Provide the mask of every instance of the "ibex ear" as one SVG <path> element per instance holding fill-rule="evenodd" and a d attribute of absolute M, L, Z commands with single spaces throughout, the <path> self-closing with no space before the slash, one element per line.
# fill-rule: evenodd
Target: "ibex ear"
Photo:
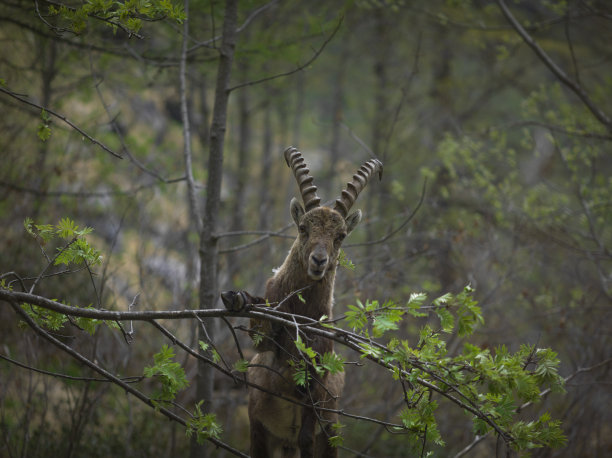
<path fill-rule="evenodd" d="M 362 214 L 360 210 L 358 210 L 347 216 L 346 220 L 347 228 L 347 232 L 350 233 L 357 225 L 361 220 L 362 218 Z"/>
<path fill-rule="evenodd" d="M 292 198 L 291 202 L 290 203 L 290 212 L 293 219 L 297 227 L 298 225 L 299 227 L 301 217 L 304 215 L 305 211 L 301 204 L 299 202 L 296 198 Z"/>

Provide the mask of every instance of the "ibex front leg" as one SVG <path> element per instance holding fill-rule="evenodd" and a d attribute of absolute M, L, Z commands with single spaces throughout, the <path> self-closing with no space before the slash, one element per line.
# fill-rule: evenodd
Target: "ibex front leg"
<path fill-rule="evenodd" d="M 316 414 L 313 408 L 309 408 L 305 407 L 302 412 L 302 423 L 298 439 L 298 443 L 300 451 L 300 458 L 314 458 L 315 432 L 316 420 L 317 422 Z"/>
<path fill-rule="evenodd" d="M 223 303 L 228 310 L 233 311 L 241 311 L 248 305 L 260 304 L 264 304 L 267 302 L 264 298 L 252 296 L 251 294 L 245 291 L 225 291 L 221 293 L 221 298 Z"/>

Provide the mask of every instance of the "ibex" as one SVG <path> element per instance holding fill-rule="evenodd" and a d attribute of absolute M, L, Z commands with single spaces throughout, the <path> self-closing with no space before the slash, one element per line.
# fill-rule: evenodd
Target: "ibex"
<path fill-rule="evenodd" d="M 295 385 L 293 375 L 294 369 L 288 361 L 298 362 L 302 360 L 295 345 L 296 331 L 265 321 L 251 320 L 251 332 L 263 335 L 263 339 L 255 339 L 258 352 L 249 365 L 248 378 L 252 384 L 263 387 L 266 391 L 250 387 L 248 408 L 252 457 L 337 457 L 337 449 L 329 443 L 328 438 L 334 435 L 331 425 L 337 421 L 337 414 L 316 408 L 337 409 L 337 400 L 344 386 L 344 372 L 319 376 L 314 373 L 305 388 Z M 362 219 L 361 211 L 347 214 L 371 176 L 377 172 L 382 179 L 382 163 L 376 159 L 365 162 L 344 189 L 332 208 L 321 206 L 316 187 L 300 152 L 291 146 L 284 152 L 284 156 L 298 183 L 304 207 L 294 197 L 290 204 L 290 212 L 299 232 L 286 259 L 266 285 L 265 297 L 255 297 L 246 292 L 227 291 L 222 293 L 223 302 L 228 309 L 239 310 L 249 304 L 271 304 L 281 311 L 297 314 L 318 320 L 324 315 L 332 318 L 334 283 L 340 247 L 344 239 Z M 306 333 L 304 343 L 320 355 L 333 351 L 333 341 Z M 269 393 L 276 393 L 296 401 L 290 402 Z"/>

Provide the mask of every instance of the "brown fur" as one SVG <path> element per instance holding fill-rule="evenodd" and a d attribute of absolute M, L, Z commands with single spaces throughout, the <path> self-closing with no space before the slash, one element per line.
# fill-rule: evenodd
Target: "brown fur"
<path fill-rule="evenodd" d="M 251 335 L 256 338 L 258 352 L 249 365 L 248 376 L 250 382 L 265 390 L 249 387 L 249 417 L 251 429 L 251 456 L 256 457 L 337 457 L 337 449 L 329 445 L 328 438 L 334 435 L 331 425 L 337 421 L 337 414 L 318 409 L 337 409 L 337 400 L 344 386 L 344 373 L 318 375 L 311 369 L 310 380 L 305 387 L 295 385 L 293 377 L 295 370 L 289 362 L 300 363 L 304 358 L 295 346 L 296 330 L 263 320 L 251 320 Z M 288 255 L 273 277 L 266 282 L 265 297 L 253 297 L 248 292 L 222 292 L 223 302 L 229 310 L 238 310 L 248 304 L 269 304 L 278 310 L 319 320 L 323 315 L 332 318 L 334 284 L 339 252 L 343 240 L 361 220 L 360 210 L 348 215 L 348 211 L 372 174 L 377 173 L 382 177 L 382 163 L 375 159 L 366 162 L 353 177 L 333 209 L 319 206 L 320 200 L 316 194 L 316 188 L 300 153 L 294 147 L 285 150 L 285 159 L 294 172 L 306 209 L 295 199 L 291 200 L 290 211 L 299 233 Z M 301 333 L 302 342 L 320 355 L 333 351 L 333 341 L 307 333 Z M 269 393 L 274 393 L 296 402 L 291 402 Z"/>
<path fill-rule="evenodd" d="M 277 310 L 309 317 L 318 320 L 325 314 L 332 319 L 333 291 L 339 250 L 344 238 L 360 220 L 361 214 L 357 212 L 345 219 L 335 210 L 325 207 L 317 207 L 306 213 L 295 198 L 291 204 L 291 213 L 300 231 L 287 257 L 274 276 L 267 281 L 264 298 L 254 297 L 245 292 L 237 293 L 227 292 L 222 295 L 227 307 L 233 309 L 241 308 L 245 303 L 258 304 L 267 302 L 272 306 L 278 306 Z M 337 421 L 337 414 L 318 411 L 287 401 L 255 388 L 249 388 L 249 417 L 251 425 L 251 455 L 255 457 L 281 457 L 337 456 L 337 450 L 328 444 L 328 437 L 335 435 L 330 426 Z M 297 362 L 302 359 L 294 343 L 296 339 L 295 330 L 276 325 L 264 320 L 251 320 L 251 328 L 264 337 L 257 346 L 258 353 L 251 362 L 248 372 L 250 382 L 298 402 L 329 409 L 337 409 L 337 397 L 341 394 L 344 383 L 344 373 L 330 374 L 326 373 L 323 377 L 313 376 L 307 387 L 298 387 L 293 381 L 294 368 L 287 363 L 292 359 Z M 319 354 L 333 351 L 333 341 L 308 334 L 301 340 Z"/>

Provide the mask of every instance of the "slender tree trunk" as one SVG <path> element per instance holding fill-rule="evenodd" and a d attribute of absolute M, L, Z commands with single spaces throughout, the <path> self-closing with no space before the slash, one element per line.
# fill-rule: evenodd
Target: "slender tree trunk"
<path fill-rule="evenodd" d="M 373 69 L 375 81 L 374 92 L 374 110 L 372 127 L 371 146 L 373 153 L 379 157 L 384 163 L 386 158 L 382 156 L 385 136 L 387 119 L 386 115 L 387 107 L 387 100 L 386 93 L 388 81 L 386 68 L 389 51 L 389 43 L 385 18 L 385 8 L 377 8 L 375 13 L 377 44 L 377 51 Z M 377 182 L 376 191 L 368 193 L 366 206 L 367 210 L 367 215 L 372 218 L 376 215 L 383 215 L 383 208 L 384 198 L 381 198 L 383 191 L 381 184 Z M 366 247 L 366 258 L 375 261 L 375 252 L 379 249 L 373 246 Z M 374 232 L 375 226 L 372 224 L 366 224 L 366 231 L 368 240 L 373 240 L 375 237 Z"/>
<path fill-rule="evenodd" d="M 290 143 L 297 148 L 301 149 L 300 143 L 301 139 L 301 129 L 302 117 L 305 105 L 304 101 L 305 99 L 304 95 L 305 85 L 305 71 L 298 71 L 295 79 L 296 83 L 296 103 L 294 120 L 292 131 L 292 139 Z M 290 145 L 283 145 L 283 148 Z"/>
<path fill-rule="evenodd" d="M 42 38 L 39 46 L 41 65 L 41 105 L 45 107 L 50 107 L 52 99 L 52 94 L 53 90 L 52 85 L 53 81 L 57 75 L 57 44 L 55 40 L 51 39 Z M 44 194 L 49 185 L 49 178 L 51 174 L 45 172 L 45 168 L 47 164 L 47 158 L 49 147 L 49 142 L 39 142 L 38 151 L 38 157 L 36 165 L 36 169 L 38 172 L 35 176 L 34 188 L 42 193 L 34 200 L 34 206 L 31 217 L 36 219 L 46 198 Z"/>
<path fill-rule="evenodd" d="M 189 0 L 184 0 L 184 9 L 186 17 L 183 23 L 183 35 L 179 74 L 180 86 L 180 96 L 181 114 L 183 126 L 184 151 L 185 171 L 187 186 L 187 194 L 190 213 L 190 226 L 193 226 L 198 232 L 202 232 L 202 223 L 199 209 L 197 199 L 192 166 L 191 131 L 187 98 L 187 53 L 189 30 Z"/>
<path fill-rule="evenodd" d="M 249 89 L 245 87 L 240 89 L 237 95 L 239 116 L 238 160 L 236 164 L 234 196 L 233 207 L 231 211 L 231 219 L 230 230 L 235 231 L 239 231 L 244 229 L 244 210 L 246 205 L 245 198 L 246 186 L 250 171 L 250 154 L 252 130 L 251 123 L 251 116 L 249 106 L 250 99 L 249 94 Z M 238 258 L 239 254 L 233 253 L 228 255 L 228 263 L 229 277 L 233 279 L 239 270 Z M 243 80 L 247 80 L 249 73 L 249 65 L 246 61 L 239 67 Z M 231 239 L 237 243 L 242 242 L 240 237 Z"/>
<path fill-rule="evenodd" d="M 236 31 L 238 4 L 237 0 L 226 0 L 222 39 L 219 58 L 212 123 L 210 134 L 210 144 L 208 166 L 207 189 L 199 251 L 201 262 L 200 285 L 200 308 L 214 308 L 218 294 L 218 242 L 216 234 L 219 213 L 223 163 L 224 138 L 226 127 L 229 86 L 236 39 Z M 203 411 L 211 411 L 213 396 L 214 370 L 204 362 L 198 359 L 198 366 L 196 386 L 197 399 L 204 401 Z M 202 323 L 199 329 L 198 339 L 205 342 L 214 341 L 215 328 L 214 321 L 210 320 Z M 191 458 L 210 455 L 210 446 L 198 446 L 194 439 L 191 448 Z"/>
<path fill-rule="evenodd" d="M 258 229 L 263 230 L 269 228 L 270 192 L 271 177 L 270 176 L 270 170 L 272 158 L 271 154 L 272 144 L 272 104 L 268 101 L 264 107 L 262 149 L 262 153 L 261 162 L 262 166 L 259 179 L 260 189 L 258 194 L 260 197 L 260 202 L 258 220 Z M 270 100 L 272 96 L 268 88 L 266 99 Z"/>
<path fill-rule="evenodd" d="M 333 188 L 335 173 L 336 175 L 337 165 L 340 155 L 340 149 L 341 131 L 343 116 L 344 96 L 344 88 L 346 77 L 346 68 L 348 60 L 348 47 L 344 45 L 340 51 L 340 57 L 338 60 L 338 66 L 336 70 L 333 86 L 332 127 L 332 136 L 330 144 L 330 155 L 329 168 L 327 174 L 326 185 L 326 191 L 328 196 L 333 195 L 335 190 Z"/>

